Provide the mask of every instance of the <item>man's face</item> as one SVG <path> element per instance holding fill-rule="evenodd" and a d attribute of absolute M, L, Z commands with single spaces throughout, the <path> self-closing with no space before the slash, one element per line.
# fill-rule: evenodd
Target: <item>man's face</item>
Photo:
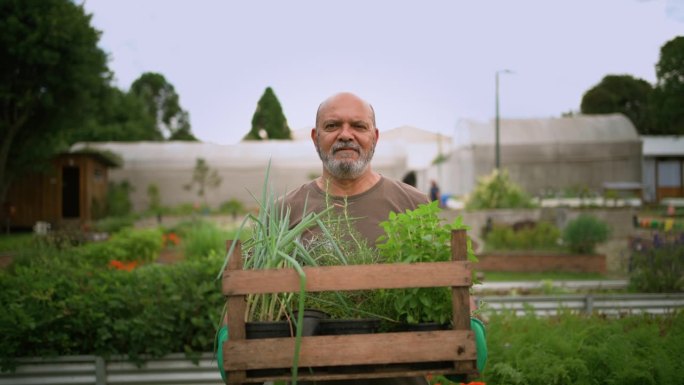
<path fill-rule="evenodd" d="M 356 179 L 366 171 L 373 156 L 378 134 L 373 121 L 373 113 L 369 105 L 362 100 L 350 94 L 340 94 L 324 102 L 319 111 L 316 127 L 312 132 L 312 138 L 325 168 L 335 179 Z"/>

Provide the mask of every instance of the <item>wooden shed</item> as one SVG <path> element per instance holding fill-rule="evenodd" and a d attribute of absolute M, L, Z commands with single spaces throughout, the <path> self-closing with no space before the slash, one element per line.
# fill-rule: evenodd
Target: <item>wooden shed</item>
<path fill-rule="evenodd" d="M 96 150 L 85 149 L 78 152 L 58 154 L 53 160 L 51 167 L 44 172 L 29 174 L 14 181 L 9 189 L 3 211 L 3 225 L 15 229 L 30 229 L 39 221 L 51 223 L 52 229 L 66 224 L 81 225 L 86 224 L 103 212 L 106 202 L 109 168 L 120 166 L 120 162 L 115 155 Z"/>

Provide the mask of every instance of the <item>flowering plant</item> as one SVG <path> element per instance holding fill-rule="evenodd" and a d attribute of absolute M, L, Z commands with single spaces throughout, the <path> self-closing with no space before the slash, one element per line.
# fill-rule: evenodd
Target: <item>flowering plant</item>
<path fill-rule="evenodd" d="M 131 271 L 138 266 L 139 262 L 138 261 L 124 262 L 117 260 L 111 260 L 109 263 L 109 267 L 117 270 L 130 271 Z"/>

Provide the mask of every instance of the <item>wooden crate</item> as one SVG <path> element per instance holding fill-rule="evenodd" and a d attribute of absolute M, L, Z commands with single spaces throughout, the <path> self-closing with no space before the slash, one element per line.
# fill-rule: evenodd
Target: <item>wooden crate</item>
<path fill-rule="evenodd" d="M 437 287 L 452 287 L 453 330 L 301 337 L 298 378 L 303 381 L 416 376 L 429 374 L 426 370 L 418 368 L 420 363 L 433 363 L 428 372 L 436 374 L 462 374 L 477 375 L 475 337 L 470 328 L 469 289 L 472 284 L 470 264 L 467 260 L 467 236 L 465 230 L 453 230 L 451 239 L 452 261 L 427 263 L 308 267 L 304 268 L 307 279 L 306 292 Z M 245 322 L 246 294 L 298 292 L 300 288 L 299 277 L 294 269 L 255 270 L 242 270 L 241 246 L 238 242 L 223 275 L 222 290 L 227 299 L 226 323 L 230 332 L 230 338 L 223 346 L 224 367 L 228 384 L 253 383 L 290 379 L 289 369 L 277 372 L 268 369 L 286 369 L 292 367 L 295 338 L 246 339 Z M 326 371 L 331 367 L 348 369 L 343 371 Z"/>

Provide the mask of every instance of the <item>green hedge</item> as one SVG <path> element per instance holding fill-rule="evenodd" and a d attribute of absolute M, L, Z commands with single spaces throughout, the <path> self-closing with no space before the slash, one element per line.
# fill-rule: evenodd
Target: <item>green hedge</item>
<path fill-rule="evenodd" d="M 560 249 L 558 242 L 561 236 L 561 232 L 555 225 L 545 222 L 540 222 L 533 227 L 520 229 L 516 231 L 510 226 L 494 226 L 492 230 L 486 234 L 485 239 L 486 248 L 489 250 L 556 250 Z"/>
<path fill-rule="evenodd" d="M 17 357 L 92 354 L 104 356 L 126 354 L 135 362 L 140 363 L 143 355 L 158 357 L 174 352 L 185 352 L 191 355 L 213 350 L 214 333 L 217 328 L 224 302 L 216 276 L 223 262 L 223 256 L 212 256 L 171 265 L 146 264 L 129 272 L 111 269 L 99 263 L 90 263 L 72 250 L 25 258 L 7 271 L 0 271 L 0 299 L 4 309 L 0 316 L 0 359 L 3 369 L 12 368 Z"/>

